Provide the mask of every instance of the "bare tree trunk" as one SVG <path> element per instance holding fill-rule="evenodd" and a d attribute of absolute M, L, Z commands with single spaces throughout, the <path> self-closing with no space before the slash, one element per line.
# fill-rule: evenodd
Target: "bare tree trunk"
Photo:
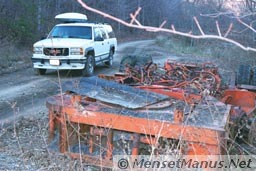
<path fill-rule="evenodd" d="M 57 15 L 60 11 L 60 0 L 56 0 L 55 9 Z"/>
<path fill-rule="evenodd" d="M 37 14 L 37 30 L 39 34 L 41 31 L 41 21 L 42 15 L 41 17 L 42 11 L 42 4 L 41 0 L 38 0 L 37 9 L 38 9 Z"/>

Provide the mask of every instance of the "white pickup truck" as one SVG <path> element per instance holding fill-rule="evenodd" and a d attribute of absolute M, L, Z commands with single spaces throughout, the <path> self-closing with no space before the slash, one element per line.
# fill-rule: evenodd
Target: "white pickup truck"
<path fill-rule="evenodd" d="M 37 70 L 38 74 L 42 75 L 46 73 L 47 69 L 60 70 L 81 70 L 84 76 L 89 76 L 93 75 L 95 66 L 103 63 L 108 66 L 112 66 L 113 60 L 113 56 L 117 48 L 117 41 L 115 35 L 111 26 L 107 24 L 103 24 L 88 22 L 86 15 L 81 14 L 77 13 L 65 13 L 57 15 L 57 16 L 54 18 L 62 22 L 53 27 L 47 38 L 37 42 L 33 46 L 33 54 L 32 59 L 33 67 Z"/>

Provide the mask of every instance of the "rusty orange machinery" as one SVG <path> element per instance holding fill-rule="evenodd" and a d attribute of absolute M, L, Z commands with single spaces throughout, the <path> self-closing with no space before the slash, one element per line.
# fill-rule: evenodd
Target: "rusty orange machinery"
<path fill-rule="evenodd" d="M 195 63 L 181 63 L 174 61 L 167 60 L 165 63 L 163 68 L 159 68 L 156 64 L 153 63 L 147 64 L 143 67 L 138 68 L 127 65 L 124 73 L 117 73 L 111 76 L 100 74 L 99 77 L 109 80 L 113 80 L 122 84 L 127 84 L 142 89 L 166 95 L 181 100 L 183 100 L 189 103 L 196 103 L 196 101 L 200 100 L 203 93 L 206 93 L 215 96 L 221 94 L 221 81 L 220 76 L 218 73 L 218 69 L 211 63 L 193 64 Z"/>
<path fill-rule="evenodd" d="M 99 77 L 109 80 L 113 80 L 122 84 L 126 84 L 134 86 L 138 88 L 166 95 L 186 102 L 192 104 L 196 103 L 201 100 L 202 95 L 209 94 L 217 98 L 226 104 L 232 105 L 231 113 L 232 119 L 240 118 L 242 115 L 246 115 L 249 117 L 253 117 L 253 112 L 256 106 L 255 101 L 256 94 L 254 92 L 243 89 L 239 89 L 234 86 L 236 85 L 221 86 L 222 84 L 221 77 L 218 72 L 218 68 L 212 63 L 208 62 L 200 64 L 201 63 L 180 63 L 176 61 L 167 60 L 164 65 L 165 66 L 159 70 L 163 72 L 157 72 L 157 68 L 156 64 L 151 63 L 143 68 L 139 71 L 134 68 L 130 66 L 126 66 L 125 73 L 117 73 L 111 76 L 100 74 Z M 229 79 L 232 79 L 232 74 Z"/>
<path fill-rule="evenodd" d="M 249 118 L 253 117 L 253 113 L 255 110 L 255 106 L 256 108 L 255 102 L 256 94 L 253 92 L 246 90 L 242 89 L 229 89 L 224 91 L 223 98 L 222 97 L 221 101 L 227 104 L 231 104 L 233 106 L 231 114 L 234 118 L 237 117 L 242 117 L 238 115 L 246 114 Z M 241 110 L 241 112 L 236 111 L 238 110 Z"/>
<path fill-rule="evenodd" d="M 175 146 L 179 153 L 197 155 L 201 154 L 208 155 L 215 155 L 225 153 L 226 141 L 226 128 L 228 125 L 229 116 L 231 107 L 211 96 L 205 96 L 196 104 L 189 104 L 171 97 L 121 84 L 96 77 L 84 78 L 76 82 L 72 82 L 66 83 L 64 90 L 69 90 L 65 93 L 47 98 L 47 106 L 49 110 L 49 138 L 51 140 L 57 136 L 55 130 L 57 129 L 59 133 L 59 148 L 62 153 L 67 153 L 74 157 L 79 157 L 81 153 L 84 158 L 96 165 L 103 161 L 98 158 L 104 159 L 104 164 L 108 165 L 112 156 L 120 152 L 116 152 L 116 142 L 115 134 L 119 131 L 130 134 L 131 150 L 126 153 L 136 155 L 143 154 L 140 148 L 141 144 L 147 144 L 155 148 L 154 154 L 162 154 L 157 150 L 161 145 L 161 139 L 174 140 L 178 142 Z M 78 151 L 73 150 L 77 144 Z"/>

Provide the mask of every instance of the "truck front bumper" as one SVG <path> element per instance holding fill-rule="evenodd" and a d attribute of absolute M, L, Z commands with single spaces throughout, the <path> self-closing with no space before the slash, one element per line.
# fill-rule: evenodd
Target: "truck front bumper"
<path fill-rule="evenodd" d="M 34 68 L 43 69 L 63 70 L 80 70 L 85 68 L 86 60 L 87 59 L 51 59 L 35 58 L 31 58 L 33 65 Z M 58 61 L 57 64 L 51 64 L 51 61 L 49 60 L 53 60 Z"/>

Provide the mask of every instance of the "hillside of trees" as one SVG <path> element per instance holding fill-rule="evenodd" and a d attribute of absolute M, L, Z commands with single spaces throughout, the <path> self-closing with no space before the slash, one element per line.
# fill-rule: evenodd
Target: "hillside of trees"
<path fill-rule="evenodd" d="M 247 45 L 254 46 L 254 36 L 253 32 L 237 22 L 236 16 L 238 12 L 240 17 L 242 16 L 243 21 L 249 24 L 255 19 L 255 15 L 247 15 L 254 11 L 255 4 L 254 4 L 249 0 L 240 0 L 233 4 L 226 3 L 236 1 L 214 0 L 141 0 L 84 0 L 89 6 L 103 11 L 126 21 L 130 21 L 130 13 L 134 13 L 140 6 L 142 9 L 137 19 L 144 25 L 155 26 L 159 26 L 164 20 L 168 21 L 164 27 L 169 28 L 174 25 L 176 29 L 186 32 L 192 31 L 194 33 L 199 33 L 198 29 L 192 17 L 196 16 L 205 32 L 210 33 L 217 34 L 217 31 L 215 21 L 218 20 L 221 31 L 226 32 L 231 22 L 234 25 L 230 36 L 237 40 L 241 41 Z M 55 23 L 54 19 L 55 15 L 66 12 L 77 12 L 86 14 L 89 20 L 100 22 L 107 22 L 112 24 L 116 33 L 119 38 L 141 34 L 143 32 L 141 31 L 129 28 L 94 13 L 87 11 L 75 0 L 2 0 L 0 6 L 0 13 L 1 17 L 0 22 L 0 41 L 2 45 L 6 42 L 14 43 L 20 46 L 30 46 L 37 40 L 49 32 Z"/>

